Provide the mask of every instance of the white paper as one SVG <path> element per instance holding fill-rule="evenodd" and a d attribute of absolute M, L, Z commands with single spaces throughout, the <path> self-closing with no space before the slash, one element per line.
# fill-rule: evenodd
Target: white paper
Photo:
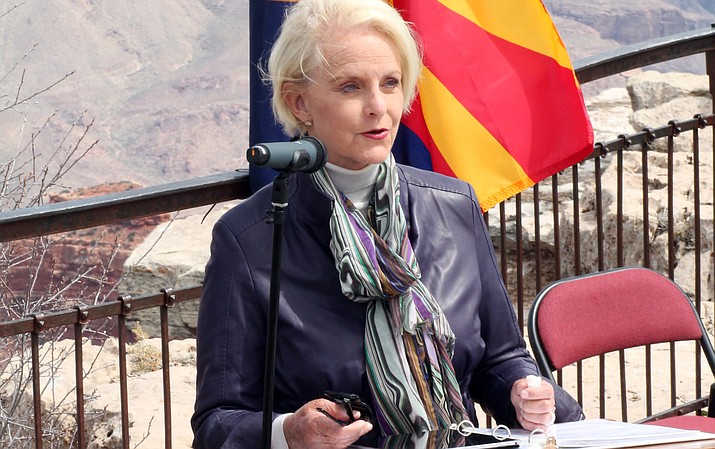
<path fill-rule="evenodd" d="M 554 432 L 559 449 L 613 449 L 682 442 L 715 439 L 715 434 L 692 430 L 686 430 L 654 425 L 637 424 L 598 419 L 591 419 L 581 421 L 555 424 L 548 429 L 550 434 Z M 529 440 L 530 432 L 519 429 L 511 429 L 511 438 L 518 440 L 521 448 L 542 447 L 547 436 L 543 433 L 537 433 Z M 492 434 L 493 429 L 474 429 L 474 433 Z M 414 449 L 431 449 L 418 444 L 410 447 Z M 478 449 L 485 446 L 469 446 L 460 449 Z M 507 436 L 505 430 L 499 430 L 498 435 Z M 369 449 L 356 446 L 349 446 L 354 449 Z"/>
<path fill-rule="evenodd" d="M 637 424 L 598 419 L 590 419 L 581 421 L 555 424 L 551 427 L 555 432 L 556 440 L 560 449 L 567 448 L 596 448 L 601 449 L 631 447 L 679 442 L 715 439 L 715 434 L 692 430 L 686 430 L 654 425 Z M 520 441 L 525 446 L 528 440 L 529 432 L 522 430 L 512 430 L 512 437 Z M 546 435 L 538 434 L 532 438 L 532 442 L 544 443 Z"/>

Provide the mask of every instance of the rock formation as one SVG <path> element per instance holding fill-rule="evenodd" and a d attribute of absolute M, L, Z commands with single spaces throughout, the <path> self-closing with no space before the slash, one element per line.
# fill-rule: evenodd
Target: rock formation
<path fill-rule="evenodd" d="M 180 288 L 199 284 L 203 281 L 204 268 L 209 256 L 212 226 L 215 222 L 231 205 L 226 204 L 179 216 L 155 228 L 151 233 L 126 261 L 124 269 L 126 276 L 119 287 L 119 291 L 133 296 L 158 293 L 162 288 Z M 183 338 L 192 337 L 196 328 L 197 302 L 185 302 L 177 305 L 170 315 L 170 335 L 174 338 Z M 159 329 L 159 313 L 155 310 L 136 311 L 129 316 L 130 325 L 139 324 L 150 336 L 157 336 L 156 330 Z"/>

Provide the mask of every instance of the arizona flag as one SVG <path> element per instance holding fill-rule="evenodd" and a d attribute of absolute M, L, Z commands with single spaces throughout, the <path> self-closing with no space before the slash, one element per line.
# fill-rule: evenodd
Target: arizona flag
<path fill-rule="evenodd" d="M 582 160 L 593 150 L 593 132 L 568 54 L 542 2 L 537 0 L 390 0 L 406 20 L 413 23 L 423 45 L 424 65 L 418 96 L 410 114 L 404 117 L 393 151 L 398 162 L 458 177 L 472 183 L 484 211 L 501 201 L 553 174 Z M 266 58 L 289 1 L 250 0 L 252 68 Z M 251 81 L 251 101 L 250 144 L 286 139 L 271 114 L 270 92 L 254 69 Z M 269 182 L 276 175 L 272 170 L 251 166 L 251 185 L 255 189 Z"/>
<path fill-rule="evenodd" d="M 482 208 L 486 211 L 498 203 L 549 176 L 584 159 L 593 149 L 593 131 L 568 54 L 541 0 L 392 0 L 393 4 L 406 20 L 413 23 L 422 42 L 425 66 L 419 88 L 419 95 L 411 113 L 403 118 L 401 134 L 394 151 L 398 160 L 466 180 L 474 186 Z"/>

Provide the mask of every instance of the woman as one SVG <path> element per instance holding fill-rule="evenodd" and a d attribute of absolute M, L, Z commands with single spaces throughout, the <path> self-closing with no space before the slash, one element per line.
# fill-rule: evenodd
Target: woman
<path fill-rule="evenodd" d="M 489 239 L 473 189 L 462 181 L 395 164 L 390 151 L 402 117 L 413 99 L 421 62 L 418 49 L 410 29 L 393 8 L 380 0 L 300 0 L 288 13 L 270 56 L 267 72 L 273 87 L 273 111 L 288 135 L 309 135 L 322 141 L 329 153 L 327 166 L 315 174 L 292 174 L 284 234 L 272 447 L 341 449 L 359 440 L 361 444 L 378 436 L 444 428 L 463 419 L 475 420 L 474 401 L 501 423 L 533 429 L 582 417 L 580 408 L 565 392 L 545 381 L 529 388 L 525 376 L 539 373 L 528 353 L 498 271 Z M 266 315 L 270 280 L 272 226 L 265 222 L 271 194 L 269 186 L 224 215 L 214 228 L 211 258 L 207 266 L 198 325 L 198 373 L 196 411 L 192 420 L 196 448 L 260 447 Z M 358 394 L 375 412 L 371 423 L 361 420 L 345 425 L 350 418 L 341 406 L 321 397 L 326 389 Z"/>

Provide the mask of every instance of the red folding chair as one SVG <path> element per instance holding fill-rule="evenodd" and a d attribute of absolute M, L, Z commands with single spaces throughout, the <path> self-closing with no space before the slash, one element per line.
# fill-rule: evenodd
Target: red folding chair
<path fill-rule="evenodd" d="M 628 267 L 563 279 L 550 284 L 539 293 L 531 307 L 528 319 L 528 329 L 531 347 L 542 374 L 553 380 L 553 372 L 583 360 L 615 351 L 661 343 L 694 340 L 698 342 L 709 365 L 711 374 L 715 372 L 715 353 L 701 320 L 688 296 L 670 279 L 652 270 L 638 267 Z M 708 417 L 687 413 L 703 410 L 710 402 L 710 398 L 706 396 L 658 413 L 651 414 L 638 421 L 667 426 L 715 432 L 715 406 L 708 408 Z M 623 415 L 626 406 L 623 401 Z"/>

